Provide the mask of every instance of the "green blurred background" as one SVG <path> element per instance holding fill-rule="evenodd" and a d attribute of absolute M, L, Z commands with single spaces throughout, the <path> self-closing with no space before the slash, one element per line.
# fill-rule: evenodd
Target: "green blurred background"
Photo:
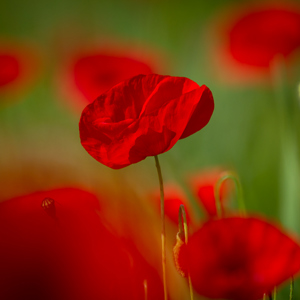
<path fill-rule="evenodd" d="M 159 187 L 153 158 L 148 158 L 144 161 L 121 170 L 112 170 L 102 165 L 89 156 L 80 143 L 78 127 L 80 113 L 74 111 L 57 87 L 58 74 L 70 49 L 81 44 L 103 43 L 108 40 L 130 44 L 134 48 L 144 48 L 157 59 L 160 73 L 187 77 L 210 88 L 215 98 L 215 110 L 210 122 L 203 130 L 179 142 L 168 152 L 160 155 L 160 159 L 164 180 L 176 182 L 186 189 L 187 176 L 204 168 L 220 166 L 236 171 L 242 183 L 247 210 L 252 213 L 265 215 L 274 220 L 279 219 L 279 174 L 280 146 L 278 114 L 275 103 L 276 91 L 268 79 L 258 83 L 226 83 L 216 75 L 215 63 L 209 52 L 209 45 L 214 42 L 210 30 L 219 15 L 237 5 L 240 1 L 224 1 L 112 0 L 108 1 L 84 0 L 47 1 L 43 0 L 1 0 L 0 5 L 0 38 L 29 44 L 35 47 L 39 55 L 40 65 L 35 82 L 21 95 L 1 94 L 0 105 L 0 201 L 29 192 L 63 186 L 78 186 L 89 189 L 106 196 L 110 199 L 106 209 L 111 218 L 118 218 L 124 206 L 131 206 L 133 201 L 126 199 L 124 188 L 128 188 L 136 194 L 140 201 L 137 206 L 148 206 L 143 202 L 143 195 Z M 299 64 L 295 63 L 292 69 L 293 76 L 288 83 L 288 97 L 297 98 L 298 70 Z M 287 299 L 289 291 L 283 290 L 277 299 Z M 300 298 L 300 287 L 296 287 L 296 299 Z"/>

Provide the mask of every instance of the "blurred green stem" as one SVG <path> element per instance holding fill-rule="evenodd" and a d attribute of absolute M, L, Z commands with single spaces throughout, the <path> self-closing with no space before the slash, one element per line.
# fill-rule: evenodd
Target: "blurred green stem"
<path fill-rule="evenodd" d="M 215 199 L 216 203 L 217 214 L 218 218 L 223 216 L 223 209 L 220 197 L 220 192 L 221 186 L 225 180 L 230 179 L 234 181 L 236 189 L 236 196 L 239 210 L 242 215 L 245 215 L 246 210 L 244 201 L 242 188 L 240 182 L 235 174 L 234 174 L 230 172 L 223 172 L 217 182 L 214 188 Z"/>
<path fill-rule="evenodd" d="M 225 180 L 220 180 L 223 178 L 220 178 L 214 188 L 215 201 L 216 206 L 217 216 L 218 218 L 222 218 L 223 216 L 223 210 L 221 201 L 220 196 L 220 187 L 222 183 Z"/>
<path fill-rule="evenodd" d="M 294 280 L 292 276 L 290 283 L 290 289 L 289 300 L 292 300 L 293 299 L 294 285 Z"/>
<path fill-rule="evenodd" d="M 190 217 L 193 216 L 194 220 L 197 220 L 197 222 L 201 222 L 199 221 L 203 219 L 203 216 L 201 210 L 199 207 L 198 201 L 195 197 L 194 193 L 190 190 L 190 186 L 187 184 L 186 180 L 184 180 L 182 176 L 182 172 L 178 172 L 178 167 L 177 169 L 179 157 L 177 156 L 176 155 L 175 151 L 170 151 L 170 153 L 167 157 L 168 161 L 168 165 L 170 169 L 169 171 L 177 182 L 178 182 L 187 196 L 189 201 L 190 206 L 191 204 Z"/>
<path fill-rule="evenodd" d="M 297 223 L 299 207 L 300 195 L 299 185 L 300 181 L 299 158 L 298 133 L 299 103 L 294 94 L 290 94 L 288 90 L 288 85 L 286 81 L 287 76 L 284 58 L 278 57 L 274 59 L 272 73 L 273 86 L 277 103 L 277 108 L 280 136 L 280 155 L 279 178 L 279 192 L 280 198 L 279 209 L 280 219 L 284 226 L 297 233 L 298 226 Z"/>
<path fill-rule="evenodd" d="M 165 221 L 164 200 L 164 193 L 163 180 L 160 166 L 158 158 L 158 156 L 154 156 L 155 160 L 156 167 L 158 175 L 160 188 L 160 194 L 161 214 L 161 228 L 162 256 L 162 268 L 163 276 L 164 296 L 164 300 L 167 300 L 167 294 L 166 273 L 166 246 L 165 225 Z"/>
<path fill-rule="evenodd" d="M 188 230 L 186 214 L 185 210 L 184 205 L 181 204 L 179 208 L 178 221 L 179 226 L 179 230 L 178 235 L 181 236 L 183 232 L 184 233 L 185 241 L 185 245 L 187 245 L 188 241 Z M 188 270 L 188 279 L 190 295 L 190 299 L 192 300 L 194 299 L 193 294 L 193 289 L 189 272 Z M 182 221 L 183 219 L 183 223 L 182 225 Z"/>
<path fill-rule="evenodd" d="M 275 285 L 273 292 L 273 300 L 276 300 L 277 296 L 277 288 Z"/>

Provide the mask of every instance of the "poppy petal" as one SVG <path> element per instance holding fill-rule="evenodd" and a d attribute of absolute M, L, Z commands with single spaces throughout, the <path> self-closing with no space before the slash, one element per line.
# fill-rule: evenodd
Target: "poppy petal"
<path fill-rule="evenodd" d="M 208 221 L 195 233 L 190 237 L 186 250 L 179 254 L 184 256 L 177 261 L 187 263 L 180 269 L 188 269 L 190 273 L 191 278 L 194 289 L 201 295 L 214 299 L 218 298 L 236 300 L 257 300 L 263 297 L 263 293 L 268 293 L 272 291 L 274 287 L 281 284 L 299 272 L 300 268 L 300 246 L 273 224 L 271 224 L 260 218 L 254 217 L 233 217 Z"/>
<path fill-rule="evenodd" d="M 115 169 L 119 169 L 142 160 L 149 156 L 157 155 L 171 149 L 180 138 L 185 130 L 184 138 L 202 128 L 209 120 L 213 111 L 213 99 L 209 90 L 205 85 L 201 87 L 190 79 L 179 77 L 164 76 L 152 74 L 150 75 L 139 75 L 128 80 L 120 83 L 99 97 L 84 109 L 79 124 L 81 143 L 90 155 L 103 164 Z M 199 121 L 197 126 L 195 122 L 196 114 Z"/>

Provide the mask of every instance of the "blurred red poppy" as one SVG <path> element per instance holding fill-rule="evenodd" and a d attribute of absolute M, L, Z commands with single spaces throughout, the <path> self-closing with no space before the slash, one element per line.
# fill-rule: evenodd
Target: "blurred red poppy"
<path fill-rule="evenodd" d="M 248 82 L 260 81 L 269 78 L 270 66 L 278 55 L 285 58 L 287 62 L 292 61 L 294 55 L 300 46 L 300 9 L 297 5 L 287 2 L 280 2 L 270 3 L 232 7 L 227 12 L 218 16 L 217 20 L 213 20 L 212 30 L 210 36 L 213 44 L 210 50 L 213 60 L 216 64 L 216 68 L 226 82 L 231 81 L 235 83 L 239 81 Z"/>
<path fill-rule="evenodd" d="M 249 11 L 243 15 L 239 16 L 230 30 L 229 35 L 229 43 L 230 51 L 234 59 L 244 64 L 260 67 L 269 67 L 275 56 L 279 54 L 285 57 L 287 57 L 296 49 L 300 47 L 300 12 L 293 9 L 291 7 L 271 5 L 272 6 L 257 10 Z"/>
<path fill-rule="evenodd" d="M 99 205 L 96 197 L 89 193 L 78 189 L 70 188 L 64 188 L 44 192 L 40 192 L 2 202 L 0 206 L 0 240 L 1 244 L 0 253 L 0 298 L 4 300 L 25 299 L 41 299 L 45 300 L 72 299 L 80 300 L 91 299 L 144 299 L 144 281 L 147 280 L 148 290 L 148 299 L 163 299 L 163 287 L 156 270 L 149 265 L 137 250 L 134 245 L 124 241 L 109 232 L 99 218 Z"/>
<path fill-rule="evenodd" d="M 100 96 L 92 103 L 87 106 L 82 113 L 79 125 L 81 142 L 83 146 L 91 156 L 105 165 L 115 169 L 119 169 L 140 161 L 149 156 L 157 155 L 171 149 L 178 140 L 189 136 L 204 127 L 210 119 L 214 108 L 213 98 L 210 90 L 204 85 L 200 87 L 197 83 L 187 78 L 166 76 L 153 74 L 149 75 L 139 75 L 117 85 Z"/>
<path fill-rule="evenodd" d="M 190 209 L 188 201 L 184 193 L 179 186 L 174 185 L 170 184 L 165 184 L 164 187 L 164 202 L 165 216 L 172 222 L 177 226 L 178 226 L 178 219 L 179 209 L 180 205 L 184 205 L 188 224 L 190 223 L 190 217 L 189 213 Z M 154 205 L 157 211 L 160 212 L 160 192 L 158 189 L 152 196 L 154 203 Z"/>
<path fill-rule="evenodd" d="M 67 70 L 61 70 L 61 73 L 65 73 L 60 83 L 62 91 L 69 100 L 72 101 L 72 105 L 80 111 L 88 104 L 95 100 L 100 95 L 105 92 L 118 83 L 128 79 L 139 74 L 150 74 L 156 71 L 156 65 L 153 60 L 133 51 L 129 51 L 116 48 L 117 49 L 107 49 L 102 47 L 87 51 L 83 51 L 73 55 L 65 69 Z"/>
<path fill-rule="evenodd" d="M 0 41 L 0 95 L 6 93 L 18 94 L 19 92 L 23 91 L 26 86 L 30 83 L 35 76 L 37 71 L 38 61 L 37 55 L 33 49 L 27 45 L 10 41 Z"/>
<path fill-rule="evenodd" d="M 14 56 L 10 54 L 0 53 L 0 67 L 1 65 L 0 74 L 0 87 L 1 87 L 13 81 L 19 76 L 20 72 L 20 66 L 17 58 Z"/>
<path fill-rule="evenodd" d="M 210 218 L 217 216 L 215 193 L 214 189 L 218 181 L 221 177 L 224 170 L 216 168 L 205 170 L 196 175 L 192 176 L 190 180 L 190 184 L 194 193 L 197 197 L 201 205 L 204 209 L 207 214 Z M 232 185 L 228 182 L 224 181 L 221 185 L 219 193 L 220 193 L 220 200 L 222 205 L 222 209 L 224 212 L 224 205 L 228 199 L 230 195 L 232 189 Z"/>
<path fill-rule="evenodd" d="M 269 293 L 275 288 L 300 271 L 300 246 L 296 242 L 281 231 L 280 229 L 260 218 L 254 217 L 232 217 L 221 219 L 211 220 L 207 222 L 195 233 L 190 237 L 187 246 L 182 246 L 180 250 L 178 262 L 183 270 L 189 270 L 190 275 L 193 287 L 199 294 L 209 298 L 217 299 L 218 298 L 234 300 L 257 300 L 262 298 L 264 293 Z"/>
<path fill-rule="evenodd" d="M 129 57 L 121 57 L 103 54 L 95 54 L 93 55 L 85 56 L 78 58 L 74 65 L 74 80 L 77 87 L 89 102 L 93 101 L 100 95 L 118 83 L 139 74 L 148 74 L 153 73 L 152 68 L 145 63 Z"/>

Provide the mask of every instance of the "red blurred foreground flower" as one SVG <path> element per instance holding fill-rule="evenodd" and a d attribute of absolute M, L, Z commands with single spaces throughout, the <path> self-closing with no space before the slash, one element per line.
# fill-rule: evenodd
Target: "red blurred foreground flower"
<path fill-rule="evenodd" d="M 193 287 L 200 295 L 214 299 L 218 298 L 234 300 L 257 300 L 263 297 L 264 293 L 268 294 L 276 287 L 299 272 L 300 268 L 300 249 L 299 245 L 275 226 L 259 218 L 251 217 L 246 218 L 238 217 L 232 217 L 230 218 L 220 219 L 208 221 L 193 235 L 189 239 L 187 246 L 182 246 L 178 258 L 177 262 L 181 270 L 189 270 L 190 275 Z"/>
<path fill-rule="evenodd" d="M 242 15 L 238 18 L 236 20 L 229 33 L 229 45 L 232 56 L 238 61 L 244 64 L 260 67 L 268 67 L 275 56 L 279 54 L 285 57 L 287 57 L 300 46 L 300 11 L 288 6 L 280 6 L 275 4 L 261 9 L 255 9 Z"/>
<path fill-rule="evenodd" d="M 210 90 L 204 85 L 200 87 L 197 83 L 187 78 L 166 76 L 152 74 L 150 75 L 139 75 L 128 80 L 120 83 L 100 96 L 83 110 L 79 124 L 81 143 L 90 155 L 103 164 L 115 169 L 119 169 L 140 161 L 149 156 L 154 156 L 167 151 L 173 147 L 178 140 L 187 137 L 201 129 L 208 123 L 214 108 L 213 98 Z"/>
<path fill-rule="evenodd" d="M 135 300 L 144 299 L 144 281 L 148 285 L 148 299 L 162 299 L 163 293 L 163 287 L 157 272 L 149 265 L 133 245 L 122 240 L 109 232 L 99 218 L 99 205 L 97 199 L 90 193 L 75 188 L 64 188 L 45 192 L 40 192 L 2 202 L 0 206 L 0 299 L 5 300 L 18 300 L 22 299 L 39 300 L 64 300 L 109 299 L 113 300 L 126 299 Z"/>
<path fill-rule="evenodd" d="M 211 170 L 206 170 L 192 177 L 190 181 L 193 190 L 207 214 L 211 218 L 217 216 L 216 202 L 215 195 L 215 186 L 221 177 L 225 170 L 219 169 L 209 169 Z M 224 205 L 231 191 L 231 185 L 227 182 L 223 182 L 220 188 L 220 199 L 222 206 L 222 210 L 224 207 Z"/>
<path fill-rule="evenodd" d="M 190 210 L 188 201 L 183 191 L 178 186 L 168 184 L 170 185 L 164 185 L 164 204 L 165 214 L 169 219 L 171 221 L 177 226 L 178 226 L 178 219 L 179 209 L 180 205 L 184 205 L 186 213 L 187 221 L 188 225 L 190 221 L 189 210 L 190 212 Z M 157 210 L 160 211 L 160 192 L 159 190 L 154 194 L 153 195 L 153 199 L 155 202 L 154 204 Z"/>

